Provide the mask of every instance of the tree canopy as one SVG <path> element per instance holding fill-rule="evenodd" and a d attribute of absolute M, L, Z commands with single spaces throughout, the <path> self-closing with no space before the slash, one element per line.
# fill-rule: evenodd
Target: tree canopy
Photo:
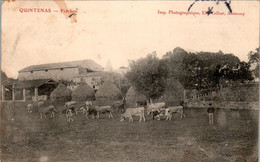
<path fill-rule="evenodd" d="M 153 99 L 159 98 L 163 93 L 165 88 L 165 79 L 164 79 L 167 75 L 167 73 L 163 67 L 163 65 L 161 61 L 157 56 L 156 52 L 151 53 L 153 54 L 148 54 L 145 58 L 141 58 L 135 61 L 131 61 L 130 64 L 130 70 L 126 75 L 126 77 L 135 88 L 136 89 L 138 93 L 140 93 L 144 95 L 148 98 Z"/>
<path fill-rule="evenodd" d="M 250 64 L 245 62 L 241 62 L 239 58 L 232 54 L 225 54 L 221 51 L 217 52 L 198 52 L 194 53 L 188 52 L 181 48 L 177 47 L 172 51 L 167 52 L 160 60 L 157 56 L 156 52 L 149 54 L 144 58 L 141 58 L 137 60 L 130 62 L 130 71 L 126 75 L 126 77 L 139 93 L 144 94 L 148 98 L 155 99 L 159 98 L 163 94 L 165 90 L 166 80 L 173 79 L 177 79 L 185 89 L 192 89 L 212 91 L 224 82 L 242 82 L 253 79 L 252 74 L 249 68 Z M 252 52 L 250 54 L 251 62 L 258 62 L 252 60 L 259 60 L 259 55 Z M 259 49 L 256 50 L 259 52 Z"/>
<path fill-rule="evenodd" d="M 259 59 L 260 51 L 260 47 L 259 47 L 255 49 L 257 50 L 255 51 L 250 51 L 248 55 L 249 60 L 248 64 L 249 62 L 250 66 L 254 66 L 252 71 L 255 76 L 255 77 L 259 78 Z"/>

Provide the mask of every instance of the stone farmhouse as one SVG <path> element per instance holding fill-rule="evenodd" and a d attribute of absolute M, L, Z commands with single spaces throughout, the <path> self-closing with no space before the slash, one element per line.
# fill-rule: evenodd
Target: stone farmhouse
<path fill-rule="evenodd" d="M 43 64 L 37 65 L 33 65 L 25 68 L 19 71 L 18 76 L 18 80 L 21 81 L 29 80 L 44 79 L 50 79 L 50 78 L 56 81 L 60 80 L 64 80 L 71 81 L 76 77 L 81 76 L 79 75 L 84 75 L 92 73 L 99 72 L 103 71 L 103 67 L 98 64 L 92 60 L 82 60 L 80 61 L 63 62 L 57 63 Z M 83 79 L 79 80 L 76 81 L 83 81 Z"/>
<path fill-rule="evenodd" d="M 98 64 L 92 60 L 83 60 L 77 61 L 54 63 L 35 65 L 30 66 L 23 69 L 18 72 L 18 80 L 11 83 L 2 84 L 2 91 L 1 100 L 45 100 L 49 98 L 51 92 L 57 87 L 59 79 L 60 80 L 71 82 L 75 82 L 77 83 L 83 81 L 85 82 L 95 89 L 97 89 L 93 80 L 97 80 L 101 78 L 101 75 L 103 71 L 103 67 Z M 75 89 L 76 85 L 69 86 L 68 88 Z"/>

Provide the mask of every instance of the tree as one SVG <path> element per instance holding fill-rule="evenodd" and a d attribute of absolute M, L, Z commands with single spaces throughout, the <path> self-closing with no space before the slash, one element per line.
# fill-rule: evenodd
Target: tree
<path fill-rule="evenodd" d="M 172 77 L 178 79 L 183 86 L 187 89 L 195 89 L 199 90 L 206 89 L 210 90 L 218 86 L 220 78 L 221 78 L 221 74 L 219 74 L 219 69 L 226 64 L 232 67 L 236 65 L 236 64 L 240 62 L 239 58 L 231 54 L 225 54 L 221 51 L 215 53 L 209 52 L 187 53 L 184 49 L 177 47 L 172 51 L 168 52 L 163 56 L 162 60 L 166 65 L 168 73 L 168 77 Z"/>
<path fill-rule="evenodd" d="M 0 80 L 1 78 L 1 83 L 6 82 L 8 79 L 7 75 L 5 74 L 6 73 L 1 70 L 1 76 Z"/>
<path fill-rule="evenodd" d="M 153 54 L 148 54 L 145 58 L 141 58 L 135 61 L 131 61 L 130 64 L 130 69 L 128 73 L 127 71 L 126 77 L 129 81 L 135 88 L 137 92 L 142 94 L 146 96 L 147 98 L 152 99 L 156 99 L 162 96 L 163 93 L 165 88 L 165 79 L 167 75 L 167 71 L 165 71 L 165 68 L 163 68 L 164 65 L 157 56 L 156 52 L 151 53 Z"/>
<path fill-rule="evenodd" d="M 253 67 L 253 70 L 252 71 L 255 76 L 255 77 L 259 78 L 259 61 L 260 47 L 256 48 L 256 51 L 250 51 L 248 55 L 249 60 L 248 62 L 251 67 Z"/>

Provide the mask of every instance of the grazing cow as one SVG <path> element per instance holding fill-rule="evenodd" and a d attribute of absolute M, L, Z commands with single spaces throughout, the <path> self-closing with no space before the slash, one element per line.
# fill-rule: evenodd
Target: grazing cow
<path fill-rule="evenodd" d="M 147 114 L 148 113 L 149 114 L 153 111 L 155 111 L 160 110 L 160 109 L 165 107 L 165 102 L 160 102 L 162 103 L 156 103 L 148 104 Z"/>
<path fill-rule="evenodd" d="M 75 101 L 71 101 L 66 103 L 65 103 L 64 107 L 67 109 L 75 109 L 76 103 Z"/>
<path fill-rule="evenodd" d="M 71 109 L 67 109 L 66 112 L 67 122 L 73 122 L 73 110 Z"/>
<path fill-rule="evenodd" d="M 71 102 L 66 102 L 64 106 L 65 112 L 69 109 L 71 109 L 74 114 L 76 103 L 75 101 L 69 101 Z"/>
<path fill-rule="evenodd" d="M 56 115 L 54 115 L 56 111 L 57 113 L 57 111 L 53 105 L 50 105 L 50 106 L 42 108 L 39 110 L 40 114 L 40 117 L 42 120 L 43 116 L 46 118 L 46 114 L 50 113 L 52 115 L 50 117 L 52 118 Z"/>
<path fill-rule="evenodd" d="M 159 119 L 160 121 L 160 116 L 163 116 L 163 114 L 162 110 L 161 110 L 157 109 L 159 110 L 150 111 L 149 115 L 150 114 L 152 114 L 152 119 L 153 121 L 156 117 L 158 121 Z"/>
<path fill-rule="evenodd" d="M 27 107 L 27 111 L 28 113 L 32 113 L 33 108 L 33 104 L 28 104 Z"/>
<path fill-rule="evenodd" d="M 156 103 L 148 104 L 147 113 L 147 115 L 152 114 L 152 119 L 153 121 L 156 117 L 159 121 L 160 120 L 160 116 L 158 115 L 161 115 L 161 109 L 165 107 L 165 102 L 160 102 L 162 103 Z"/>
<path fill-rule="evenodd" d="M 184 111 L 183 110 L 183 106 L 172 106 L 174 107 L 169 107 L 165 109 L 166 113 L 165 111 L 166 119 L 167 120 L 171 120 L 172 118 L 172 114 L 175 113 L 180 113 L 181 117 L 181 118 L 185 117 Z"/>
<path fill-rule="evenodd" d="M 135 116 L 139 116 L 140 118 L 139 122 L 141 122 L 143 118 L 143 121 L 145 121 L 144 111 L 144 107 L 139 107 L 137 108 L 127 108 L 124 114 L 121 114 L 121 118 L 120 120 L 121 122 L 125 120 L 127 118 L 129 118 L 129 122 L 132 121 L 133 123 L 133 117 Z"/>
<path fill-rule="evenodd" d="M 109 118 L 113 118 L 112 111 L 112 110 L 111 106 L 94 106 L 92 110 L 94 114 L 96 114 L 96 116 L 98 120 L 101 113 L 102 114 L 108 113 Z M 94 112 L 96 111 L 96 113 Z"/>

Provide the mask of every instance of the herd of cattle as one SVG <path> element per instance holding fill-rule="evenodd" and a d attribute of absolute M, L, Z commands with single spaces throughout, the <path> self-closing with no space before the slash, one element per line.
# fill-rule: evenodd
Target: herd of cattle
<path fill-rule="evenodd" d="M 94 118 L 99 119 L 101 114 L 108 114 L 108 118 L 113 118 L 113 112 L 117 111 L 121 111 L 121 116 L 120 121 L 125 121 L 128 117 L 129 121 L 134 121 L 132 117 L 140 117 L 139 122 L 145 121 L 145 110 L 148 115 L 152 114 L 152 119 L 155 120 L 155 119 L 159 120 L 164 117 L 167 120 L 172 120 L 173 113 L 179 113 L 181 116 L 181 118 L 185 117 L 183 110 L 183 105 L 178 106 L 166 107 L 164 102 L 150 104 L 145 102 L 145 104 L 138 102 L 136 104 L 137 106 L 133 108 L 129 108 L 125 109 L 125 101 L 120 101 L 116 102 L 110 106 L 93 106 L 92 101 L 81 102 L 71 101 L 66 103 L 65 104 L 61 112 L 64 113 L 67 119 L 67 122 L 72 122 L 74 116 L 81 114 L 87 118 L 91 115 L 93 120 Z M 31 113 L 36 110 L 39 114 L 41 119 L 45 118 L 49 114 L 51 118 L 55 118 L 55 113 L 59 113 L 58 112 L 54 105 L 46 105 L 45 101 L 40 101 L 36 104 L 38 105 L 28 104 L 26 107 L 28 113 Z M 12 102 L 7 104 L 7 108 L 12 109 L 14 106 Z"/>

